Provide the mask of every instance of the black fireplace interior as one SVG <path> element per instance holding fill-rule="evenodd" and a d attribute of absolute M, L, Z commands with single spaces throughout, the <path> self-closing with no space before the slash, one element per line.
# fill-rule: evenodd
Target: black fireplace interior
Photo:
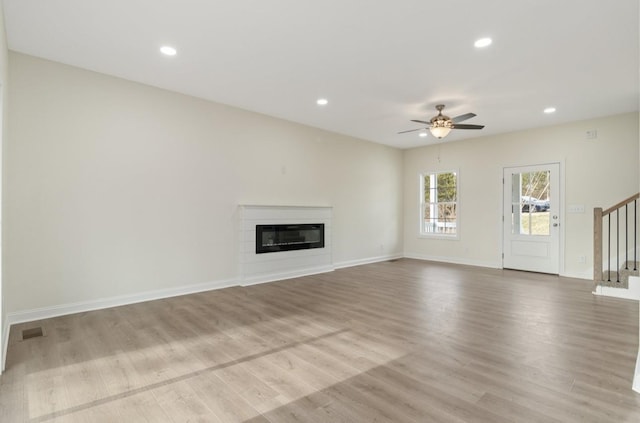
<path fill-rule="evenodd" d="M 324 224 L 286 224 L 284 225 L 256 225 L 256 254 L 283 251 L 318 248 L 324 248 Z"/>

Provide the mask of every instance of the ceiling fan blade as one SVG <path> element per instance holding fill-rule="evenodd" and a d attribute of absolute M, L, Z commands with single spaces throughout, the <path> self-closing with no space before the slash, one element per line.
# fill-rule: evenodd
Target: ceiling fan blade
<path fill-rule="evenodd" d="M 472 113 L 467 113 L 453 118 L 451 119 L 453 123 L 458 123 L 467 120 L 476 116 L 476 114 Z"/>
<path fill-rule="evenodd" d="M 429 125 L 430 126 L 431 124 L 432 123 L 424 121 L 418 120 L 410 120 L 413 122 Z"/>
<path fill-rule="evenodd" d="M 453 129 L 483 129 L 484 127 L 484 125 L 464 124 L 454 124 L 453 127 Z"/>
<path fill-rule="evenodd" d="M 419 128 L 417 129 L 408 130 L 399 132 L 397 133 L 400 134 L 411 132 L 420 131 L 428 128 Z"/>

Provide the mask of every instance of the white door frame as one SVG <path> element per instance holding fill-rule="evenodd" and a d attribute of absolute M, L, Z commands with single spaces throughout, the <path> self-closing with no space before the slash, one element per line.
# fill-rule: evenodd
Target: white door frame
<path fill-rule="evenodd" d="M 503 260 L 504 254 L 504 239 L 505 239 L 503 218 L 505 206 L 504 202 L 511 200 L 504 197 L 504 170 L 507 168 L 512 168 L 532 166 L 541 166 L 555 164 L 559 165 L 559 201 L 558 208 L 560 213 L 559 220 L 560 224 L 559 237 L 559 275 L 562 276 L 565 274 L 565 237 L 566 233 L 565 228 L 565 187 L 566 182 L 565 173 L 565 159 L 560 159 L 535 163 L 525 162 L 505 164 L 500 168 L 500 176 L 502 195 L 502 202 L 499 215 L 500 236 L 499 241 L 500 245 L 498 250 L 501 252 L 499 260 L 503 269 L 505 269 Z"/>
<path fill-rule="evenodd" d="M 3 286 L 4 282 L 2 276 L 3 269 L 2 252 L 2 244 L 0 241 L 0 375 L 4 372 L 6 363 L 6 356 L 8 345 L 8 338 L 9 332 L 8 327 L 5 329 L 6 321 L 5 311 L 3 310 L 4 300 Z M 5 147 L 4 130 L 4 86 L 0 82 L 0 239 L 2 239 L 3 223 L 2 207 L 3 205 L 3 192 L 2 188 L 3 180 L 2 175 L 4 171 L 2 164 Z"/>

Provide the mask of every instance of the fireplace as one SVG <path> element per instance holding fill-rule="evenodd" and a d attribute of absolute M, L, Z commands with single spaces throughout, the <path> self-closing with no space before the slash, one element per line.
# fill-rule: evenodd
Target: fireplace
<path fill-rule="evenodd" d="M 324 248 L 324 223 L 316 224 L 290 224 L 256 225 L 256 254 L 296 250 L 320 248 Z"/>
<path fill-rule="evenodd" d="M 332 206 L 284 206 L 262 205 L 240 205 L 238 214 L 240 227 L 239 238 L 239 275 L 240 284 L 244 286 L 326 272 L 334 271 L 332 248 Z"/>

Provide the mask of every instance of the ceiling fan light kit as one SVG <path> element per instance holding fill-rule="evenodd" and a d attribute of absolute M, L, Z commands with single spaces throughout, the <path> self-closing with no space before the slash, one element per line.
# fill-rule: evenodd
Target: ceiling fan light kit
<path fill-rule="evenodd" d="M 421 131 L 428 128 L 433 136 L 439 139 L 446 137 L 452 129 L 481 129 L 485 127 L 483 125 L 465 124 L 458 123 L 477 116 L 473 113 L 468 113 L 452 118 L 442 114 L 442 110 L 444 109 L 445 105 L 437 105 L 436 109 L 439 113 L 428 122 L 419 120 L 411 120 L 414 122 L 427 125 L 426 128 L 421 128 L 399 132 L 399 134 L 417 131 Z"/>
<path fill-rule="evenodd" d="M 442 110 L 444 109 L 444 105 L 437 105 L 436 108 L 438 110 L 439 114 L 430 120 L 430 131 L 433 136 L 439 139 L 446 137 L 450 132 L 453 127 L 453 123 L 449 117 L 442 114 Z"/>
<path fill-rule="evenodd" d="M 446 123 L 443 123 L 442 127 L 440 124 L 434 125 L 430 127 L 430 131 L 433 136 L 439 139 L 441 139 L 447 136 L 451 130 L 451 126 L 446 126 Z"/>

